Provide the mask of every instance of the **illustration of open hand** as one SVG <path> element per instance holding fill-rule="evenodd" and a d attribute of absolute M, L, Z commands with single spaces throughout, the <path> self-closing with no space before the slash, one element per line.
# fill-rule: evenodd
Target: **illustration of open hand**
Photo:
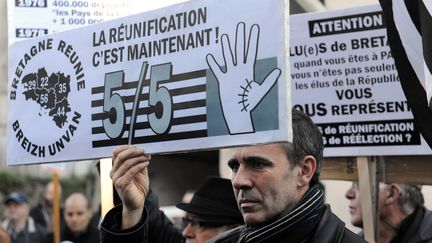
<path fill-rule="evenodd" d="M 255 132 L 254 128 L 251 113 L 273 86 L 281 74 L 281 70 L 277 68 L 273 70 L 269 73 L 260 85 L 255 79 L 255 63 L 257 58 L 259 34 L 259 26 L 255 24 L 250 28 L 249 38 L 246 40 L 245 23 L 241 23 L 237 24 L 234 53 L 228 37 L 225 33 L 221 37 L 222 52 L 224 61 L 224 65 L 219 65 L 212 54 L 208 54 L 206 58 L 209 67 L 218 81 L 219 87 L 220 99 L 225 120 L 227 124 L 230 134 L 248 133 Z M 222 66 L 226 66 L 226 71 L 222 71 Z"/>

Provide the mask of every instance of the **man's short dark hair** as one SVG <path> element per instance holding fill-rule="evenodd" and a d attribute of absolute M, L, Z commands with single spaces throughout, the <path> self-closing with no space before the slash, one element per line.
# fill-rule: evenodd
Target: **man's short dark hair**
<path fill-rule="evenodd" d="M 316 159 L 317 163 L 317 167 L 310 184 L 318 183 L 322 161 L 323 161 L 323 151 L 324 147 L 323 142 L 322 135 L 319 129 L 307 115 L 301 111 L 292 108 L 292 119 L 293 141 L 292 143 L 286 143 L 285 146 L 287 154 L 288 159 L 293 166 L 295 166 L 299 164 L 305 156 L 310 155 Z"/>

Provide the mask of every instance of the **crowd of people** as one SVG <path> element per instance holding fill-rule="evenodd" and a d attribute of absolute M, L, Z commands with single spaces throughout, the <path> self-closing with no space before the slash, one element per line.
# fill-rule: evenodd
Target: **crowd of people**
<path fill-rule="evenodd" d="M 356 234 L 347 229 L 344 222 L 332 213 L 330 206 L 324 203 L 324 193 L 319 180 L 320 172 L 323 159 L 323 141 L 320 131 L 307 115 L 300 111 L 292 110 L 293 142 L 249 146 L 237 148 L 227 163 L 232 172 L 231 179 L 210 176 L 201 184 L 188 201 L 177 204 L 178 208 L 185 211 L 183 229 L 176 228 L 159 207 L 158 197 L 149 187 L 148 166 L 152 157 L 141 148 L 130 145 L 118 146 L 113 152 L 113 167 L 111 173 L 112 181 L 121 200 L 120 204 L 111 209 L 100 224 L 94 218 L 88 199 L 81 193 L 73 193 L 65 199 L 64 207 L 61 211 L 61 241 L 79 243 L 100 242 L 104 243 L 125 242 L 143 243 L 162 242 L 172 243 L 237 242 L 263 242 L 348 243 L 365 242 L 362 232 Z M 379 243 L 432 243 L 432 212 L 424 207 L 424 199 L 419 186 L 393 183 L 381 183 L 379 187 Z M 0 243 L 38 243 L 53 242 L 53 186 L 51 182 L 46 187 L 41 202 L 32 208 L 26 195 L 15 192 L 8 195 L 4 201 L 6 208 L 6 217 L 0 224 Z M 363 227 L 362 212 L 358 183 L 354 182 L 344 196 L 350 201 L 349 210 L 352 225 Z"/>
<path fill-rule="evenodd" d="M 6 196 L 4 201 L 5 209 L 4 213 L 5 217 L 0 223 L 0 243 L 50 243 L 54 242 L 54 214 L 53 210 L 54 200 L 54 186 L 51 181 L 46 186 L 40 201 L 36 206 L 32 207 L 28 198 L 20 192 L 13 192 Z M 98 215 L 93 215 L 90 205 L 86 196 L 82 193 L 73 193 L 65 199 L 64 207 L 60 211 L 60 242 L 89 243 L 100 242 L 100 233 L 98 227 L 92 220 L 93 217 L 98 217 Z"/>

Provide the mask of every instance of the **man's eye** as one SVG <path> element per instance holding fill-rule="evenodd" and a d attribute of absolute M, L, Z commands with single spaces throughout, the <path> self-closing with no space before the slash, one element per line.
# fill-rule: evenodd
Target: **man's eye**
<path fill-rule="evenodd" d="M 261 169 L 265 166 L 264 163 L 256 161 L 255 160 L 252 164 L 253 168 L 256 169 Z"/>
<path fill-rule="evenodd" d="M 232 161 L 232 160 L 228 162 L 228 165 L 233 172 L 237 172 L 239 167 L 239 163 L 236 161 Z"/>

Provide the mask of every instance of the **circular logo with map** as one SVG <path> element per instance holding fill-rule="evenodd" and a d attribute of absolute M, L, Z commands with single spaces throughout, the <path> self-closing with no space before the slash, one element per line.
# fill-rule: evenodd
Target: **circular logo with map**
<path fill-rule="evenodd" d="M 71 110 L 68 100 L 68 96 L 71 90 L 70 85 L 70 75 L 65 76 L 65 74 L 59 71 L 48 74 L 44 67 L 42 67 L 36 72 L 27 74 L 23 77 L 21 82 L 24 88 L 24 92 L 25 100 L 31 102 L 36 102 L 41 108 L 40 115 L 44 114 L 50 116 L 57 127 L 63 128 L 70 114 Z"/>
<path fill-rule="evenodd" d="M 24 150 L 31 155 L 42 158 L 54 156 L 66 148 L 78 130 L 81 115 L 72 104 L 78 97 L 78 91 L 85 88 L 85 73 L 79 55 L 70 44 L 63 40 L 57 40 L 53 38 L 41 39 L 33 45 L 26 48 L 26 52 L 19 59 L 9 87 L 9 102 L 11 108 L 9 122 L 19 147 L 13 146 Z M 15 148 L 14 153 L 22 153 Z"/>

